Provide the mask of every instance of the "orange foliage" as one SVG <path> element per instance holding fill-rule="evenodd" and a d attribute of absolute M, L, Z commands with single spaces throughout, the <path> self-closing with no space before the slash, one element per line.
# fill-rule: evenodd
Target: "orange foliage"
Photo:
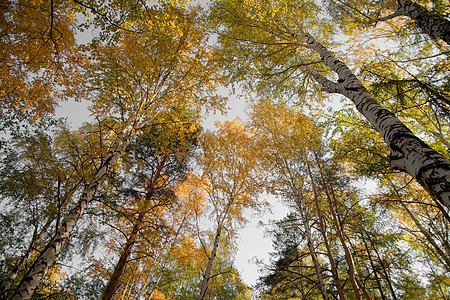
<path fill-rule="evenodd" d="M 0 4 L 0 28 L 2 35 L 0 42 L 0 80 L 3 86 L 0 91 L 1 109 L 11 109 L 23 112 L 28 112 L 35 120 L 53 111 L 57 101 L 69 97 L 73 97 L 80 91 L 76 88 L 82 79 L 77 68 L 85 58 L 80 54 L 80 48 L 76 45 L 74 32 L 75 24 L 75 12 L 72 6 L 60 1 L 20 0 L 16 2 L 4 1 Z"/>
<path fill-rule="evenodd" d="M 150 299 L 153 300 L 171 300 L 174 298 L 166 298 L 164 294 L 161 292 L 157 290 L 155 290 L 152 295 Z"/>

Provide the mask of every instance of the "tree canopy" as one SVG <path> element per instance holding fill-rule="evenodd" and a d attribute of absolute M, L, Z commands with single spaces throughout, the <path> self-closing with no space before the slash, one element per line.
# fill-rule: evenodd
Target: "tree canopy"
<path fill-rule="evenodd" d="M 355 1 L 351 0 L 215 0 L 200 4 L 183 0 L 133 1 L 124 0 L 24 1 L 1 1 L 0 6 L 0 231 L 0 299 L 330 299 L 446 299 L 450 297 L 450 126 L 450 84 L 449 79 L 450 5 L 440 0 Z M 248 222 L 258 221 L 274 244 L 269 260 L 254 258 L 261 275 L 252 287 L 235 262 L 241 230 Z M 55 108 L 66 101 L 89 102 L 92 119 L 73 129 L 55 114 Z M 249 107 L 248 115 L 213 125 L 203 122 L 209 113 L 225 113 L 230 101 Z M 290 213 L 280 220 L 268 220 L 269 212 L 284 206 Z M 279 200 L 270 207 L 270 195 Z"/>

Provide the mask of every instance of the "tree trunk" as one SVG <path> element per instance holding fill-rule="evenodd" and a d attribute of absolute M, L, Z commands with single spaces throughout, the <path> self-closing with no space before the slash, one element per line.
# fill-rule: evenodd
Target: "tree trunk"
<path fill-rule="evenodd" d="M 305 203 L 300 202 L 303 201 L 297 195 L 296 203 L 300 211 L 302 222 L 305 229 L 307 243 L 311 258 L 313 262 L 317 277 L 318 281 L 318 286 L 324 300 L 329 300 L 328 295 L 323 277 L 320 263 L 317 256 L 311 234 L 311 230 L 309 222 L 310 222 L 307 211 L 306 212 Z"/>
<path fill-rule="evenodd" d="M 378 261 L 382 269 L 384 276 L 385 279 L 387 283 L 393 300 L 397 300 L 397 298 L 393 287 L 391 282 L 390 277 L 386 269 L 386 267 L 381 258 L 378 251 L 371 238 L 369 233 L 368 233 L 363 229 L 366 234 L 366 236 L 372 247 L 376 255 Z"/>
<path fill-rule="evenodd" d="M 207 266 L 203 275 L 203 278 L 201 290 L 198 300 L 203 300 L 205 296 L 208 286 L 208 282 L 211 277 L 211 272 L 213 263 L 215 259 L 217 251 L 219 244 L 221 233 L 223 229 L 224 223 L 230 211 L 232 205 L 235 197 L 231 196 L 224 211 L 219 219 L 218 226 L 216 233 L 215 240 L 214 238 L 213 248 L 209 257 Z"/>
<path fill-rule="evenodd" d="M 412 19 L 421 30 L 429 35 L 440 39 L 444 41 L 450 46 L 450 21 L 446 19 L 431 12 L 424 7 L 409 0 L 396 0 L 397 5 L 396 9 L 398 13 L 408 17 Z"/>
<path fill-rule="evenodd" d="M 25 267 L 32 255 L 37 249 L 36 249 L 42 238 L 47 231 L 47 230 L 54 219 L 49 218 L 46 223 L 37 235 L 33 237 L 33 239 L 29 247 L 18 263 L 11 272 L 7 279 L 3 282 L 0 291 L 0 298 L 6 297 L 5 294 L 10 287 L 13 281 L 17 278 L 18 274 L 21 270 L 25 268 Z"/>
<path fill-rule="evenodd" d="M 409 174 L 427 190 L 431 196 L 450 210 L 450 161 L 432 149 L 416 136 L 392 113 L 381 106 L 370 94 L 358 79 L 344 63 L 334 58 L 326 48 L 307 33 L 299 34 L 292 32 L 290 33 L 299 41 L 299 45 L 316 51 L 327 66 L 339 76 L 338 82 L 333 82 L 311 67 L 305 66 L 314 79 L 328 92 L 341 94 L 352 100 L 358 110 L 383 137 L 390 150 L 391 167 Z"/>
<path fill-rule="evenodd" d="M 356 299 L 361 299 L 360 289 L 362 290 L 367 299 L 371 299 L 367 292 L 365 288 L 358 279 L 356 274 L 356 270 L 352 254 L 346 243 L 345 239 L 345 235 L 343 231 L 342 225 L 338 215 L 337 206 L 337 201 L 332 186 L 327 184 L 326 180 L 324 175 L 318 158 L 315 152 L 314 154 L 319 171 L 321 179 L 329 205 L 330 210 L 333 221 L 338 238 L 342 246 L 344 251 L 345 259 L 349 268 L 348 272 L 350 281 L 352 285 L 355 295 Z"/>
<path fill-rule="evenodd" d="M 220 223 L 218 226 L 215 237 L 213 245 L 213 248 L 209 257 L 207 266 L 203 275 L 203 278 L 201 290 L 198 300 L 203 300 L 205 296 L 208 286 L 208 282 L 211 276 L 211 272 L 212 266 L 216 256 L 219 243 L 223 225 Z"/>
<path fill-rule="evenodd" d="M 107 300 L 112 299 L 116 291 L 119 286 L 120 281 L 120 277 L 122 276 L 124 268 L 127 262 L 130 255 L 140 229 L 140 226 L 142 222 L 142 217 L 140 216 L 136 223 L 133 227 L 132 231 L 127 241 L 119 259 L 109 280 L 108 284 L 103 293 L 102 300 Z"/>
<path fill-rule="evenodd" d="M 360 300 L 361 296 L 356 278 L 356 271 L 354 263 L 352 254 L 347 246 L 343 232 L 339 222 L 336 216 L 336 211 L 330 206 L 333 206 L 331 199 L 327 196 L 329 204 L 331 210 L 331 214 L 337 235 L 342 247 L 343 247 L 345 259 L 349 268 L 348 271 L 349 279 L 353 289 L 356 299 Z"/>
<path fill-rule="evenodd" d="M 365 248 L 372 270 L 373 273 L 382 299 L 384 300 L 386 299 L 386 295 L 385 297 L 382 286 L 380 280 L 378 276 L 378 272 L 375 267 L 375 266 L 370 249 L 369 248 L 365 239 L 365 237 L 362 233 L 361 238 L 364 244 Z"/>
<path fill-rule="evenodd" d="M 92 199 L 97 189 L 104 181 L 109 171 L 115 164 L 127 146 L 136 134 L 136 130 L 125 136 L 125 132 L 121 132 L 116 138 L 110 148 L 104 160 L 96 172 L 93 181 L 86 185 L 82 195 L 76 206 L 70 211 L 57 230 L 56 234 L 49 242 L 33 265 L 24 276 L 21 281 L 12 298 L 13 300 L 26 299 L 30 298 L 38 286 L 41 280 L 56 260 L 64 245 L 66 244 L 73 229 L 81 218 L 85 210 Z"/>
<path fill-rule="evenodd" d="M 309 164 L 307 162 L 307 168 L 311 181 L 314 197 L 315 206 L 317 211 L 319 221 L 319 225 L 323 236 L 328 258 L 330 262 L 333 279 L 337 289 L 340 300 L 346 300 L 346 297 L 344 293 L 342 284 L 339 278 L 336 264 L 331 251 L 330 243 L 329 243 L 325 225 L 319 203 L 318 195 Z"/>
<path fill-rule="evenodd" d="M 408 208 L 404 203 L 400 201 L 400 203 L 410 217 L 413 221 L 421 233 L 425 236 L 426 240 L 430 243 L 434 250 L 443 261 L 443 264 L 445 268 L 449 273 L 450 271 L 450 259 L 442 249 L 436 243 L 434 239 L 428 231 L 428 230 L 424 228 L 420 222 Z"/>
<path fill-rule="evenodd" d="M 132 249 L 136 242 L 140 229 L 140 228 L 146 217 L 146 212 L 149 207 L 149 200 L 145 199 L 143 207 L 139 210 L 139 214 L 137 218 L 130 234 L 119 259 L 109 280 L 108 284 L 103 293 L 102 300 L 107 300 L 112 299 L 120 283 L 120 279 L 123 273 L 126 264 L 131 253 Z M 159 163 L 155 173 L 152 176 L 147 193 L 146 197 L 149 199 L 152 197 L 157 186 L 158 179 L 161 177 L 162 171 L 167 161 L 168 156 L 164 156 L 162 160 Z"/>

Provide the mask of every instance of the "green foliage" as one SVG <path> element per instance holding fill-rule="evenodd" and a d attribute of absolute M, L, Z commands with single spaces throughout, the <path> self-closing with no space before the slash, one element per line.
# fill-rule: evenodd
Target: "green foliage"
<path fill-rule="evenodd" d="M 218 1 L 211 7 L 211 16 L 218 24 L 219 43 L 216 54 L 222 65 L 226 68 L 230 82 L 244 88 L 251 95 L 255 94 L 261 98 L 268 96 L 291 100 L 304 105 L 313 105 L 313 101 L 322 101 L 324 95 L 305 73 L 305 67 L 311 65 L 323 71 L 322 63 L 318 55 L 309 49 L 299 47 L 299 43 L 290 31 L 298 32 L 305 30 L 321 38 L 326 42 L 332 31 L 332 27 L 317 4 L 313 1 Z M 308 101 L 303 101 L 307 92 L 311 92 Z"/>
<path fill-rule="evenodd" d="M 198 299 L 202 280 L 203 270 L 205 268 L 208 258 L 198 246 L 189 243 L 184 245 L 175 252 L 171 262 L 165 270 L 163 270 L 161 281 L 158 288 L 168 299 L 193 299 Z M 212 272 L 215 276 L 210 280 L 206 298 L 209 299 L 231 299 L 242 300 L 251 298 L 252 290 L 242 280 L 239 273 L 233 265 L 232 252 L 234 252 L 233 245 L 228 243 L 226 236 L 221 239 L 221 246 L 215 261 Z M 206 247 L 211 248 L 214 241 L 214 232 L 209 232 L 209 238 L 206 242 Z"/>
<path fill-rule="evenodd" d="M 299 220 L 300 216 L 295 213 L 291 213 L 286 217 L 273 225 L 269 232 L 273 239 L 273 245 L 274 251 L 271 255 L 271 261 L 269 265 L 264 267 L 262 271 L 267 274 L 259 278 L 258 287 L 262 299 L 275 299 L 283 298 L 294 299 L 298 298 L 303 299 L 314 299 L 319 296 L 319 291 L 316 286 L 316 282 L 315 275 L 312 264 L 308 256 L 309 251 L 302 235 L 302 226 Z"/>

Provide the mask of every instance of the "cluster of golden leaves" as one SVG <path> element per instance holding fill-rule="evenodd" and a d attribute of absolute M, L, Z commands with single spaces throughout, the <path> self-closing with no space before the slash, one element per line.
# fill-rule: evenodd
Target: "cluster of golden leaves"
<path fill-rule="evenodd" d="M 76 12 L 73 7 L 62 1 L 47 1 L 34 0 L 30 1 L 1 1 L 0 28 L 2 32 L 2 38 L 0 42 L 0 78 L 2 87 L 0 91 L 1 109 L 9 109 L 28 113 L 35 121 L 52 112 L 60 99 L 76 98 L 80 94 L 79 87 L 82 80 L 79 68 L 85 62 L 85 58 L 80 47 L 75 40 Z"/>

